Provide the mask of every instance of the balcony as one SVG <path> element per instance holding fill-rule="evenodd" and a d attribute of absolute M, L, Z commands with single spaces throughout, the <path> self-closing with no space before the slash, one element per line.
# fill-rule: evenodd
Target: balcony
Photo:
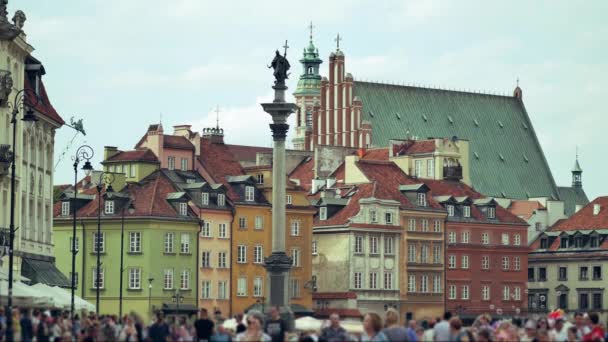
<path fill-rule="evenodd" d="M 456 165 L 454 166 L 444 166 L 443 169 L 443 178 L 447 180 L 461 180 L 462 178 L 462 166 L 460 165 Z"/>

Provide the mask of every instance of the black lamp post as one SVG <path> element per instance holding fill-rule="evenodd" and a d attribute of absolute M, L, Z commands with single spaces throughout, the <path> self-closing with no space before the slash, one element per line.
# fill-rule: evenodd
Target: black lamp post
<path fill-rule="evenodd" d="M 129 214 L 134 214 L 135 208 L 132 201 L 129 201 L 128 206 L 123 206 L 122 210 L 121 225 L 121 236 L 120 259 L 120 265 L 119 296 L 119 319 L 123 320 L 122 319 L 123 305 L 123 284 L 124 262 L 124 232 L 125 214 L 125 210 L 128 210 Z"/>
<path fill-rule="evenodd" d="M 101 260 L 100 258 L 101 254 L 101 193 L 103 188 L 102 183 L 108 183 L 108 186 L 106 188 L 106 193 L 112 193 L 113 189 L 111 185 L 114 180 L 113 174 L 107 174 L 104 172 L 102 170 L 99 176 L 99 181 L 97 185 L 98 201 L 98 210 L 97 229 L 97 233 L 95 241 L 94 239 L 95 247 L 95 251 L 97 255 L 96 275 L 95 279 L 96 297 L 96 314 L 99 315 L 100 295 L 100 282 Z M 108 179 L 106 182 L 106 178 Z"/>
<path fill-rule="evenodd" d="M 73 166 L 74 172 L 74 193 L 71 202 L 71 207 L 73 215 L 73 221 L 72 242 L 71 246 L 72 258 L 71 291 L 71 309 L 70 314 L 73 319 L 75 312 L 75 299 L 76 277 L 75 271 L 76 263 L 76 256 L 78 252 L 76 241 L 77 204 L 76 201 L 78 192 L 77 188 L 78 184 L 78 166 L 81 161 L 86 160 L 82 168 L 82 169 L 88 177 L 93 170 L 90 160 L 94 155 L 93 149 L 87 145 L 83 145 L 78 148 L 74 157 L 73 158 L 74 162 Z M 80 285 L 84 287 L 84 284 Z"/>
<path fill-rule="evenodd" d="M 181 294 L 179 289 L 176 289 L 175 293 L 172 297 L 172 299 L 176 304 L 176 319 L 179 314 L 179 306 L 180 302 L 183 302 L 184 296 L 182 295 Z"/>
<path fill-rule="evenodd" d="M 13 150 L 11 154 L 11 185 L 10 208 L 9 244 L 8 252 L 9 256 L 8 292 L 7 326 L 6 333 L 7 340 L 13 340 L 12 315 L 12 298 L 14 258 L 15 218 L 16 168 L 16 152 L 17 118 L 21 106 L 25 111 L 22 121 L 29 125 L 33 125 L 38 119 L 31 109 L 26 107 L 25 103 L 27 92 L 30 92 L 35 100 L 34 106 L 38 104 L 38 98 L 36 93 L 28 89 L 22 89 L 16 93 L 12 107 L 12 115 L 11 122 L 13 130 L 12 142 Z"/>

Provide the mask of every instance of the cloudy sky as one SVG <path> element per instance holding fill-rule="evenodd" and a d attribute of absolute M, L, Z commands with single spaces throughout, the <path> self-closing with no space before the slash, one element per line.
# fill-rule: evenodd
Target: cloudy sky
<path fill-rule="evenodd" d="M 197 129 L 215 124 L 214 106 L 221 106 L 220 125 L 225 128 L 227 142 L 270 146 L 269 117 L 258 104 L 271 96 L 272 73 L 266 67 L 275 50 L 289 40 L 293 71 L 290 88 L 294 89 L 299 70 L 296 61 L 308 39 L 307 24 L 314 22 L 314 39 L 324 60 L 335 47 L 334 37 L 338 31 L 343 38 L 341 46 L 346 55 L 347 70 L 359 79 L 399 82 L 501 93 L 511 93 L 519 76 L 525 103 L 557 183 L 568 186 L 578 144 L 585 188 L 590 198 L 608 194 L 606 140 L 608 113 L 603 102 L 608 96 L 608 27 L 605 23 L 608 1 L 457 1 L 445 0 L 403 1 L 315 0 L 299 1 L 107 0 L 9 0 L 9 12 L 23 9 L 28 18 L 24 28 L 36 57 L 43 61 L 47 72 L 45 83 L 53 104 L 67 121 L 72 116 L 84 119 L 87 137 L 75 136 L 73 131 L 65 127 L 56 134 L 57 183 L 70 182 L 70 156 L 78 144 L 87 143 L 94 147 L 99 161 L 105 144 L 131 149 L 150 124 L 161 120 L 166 130 L 177 124 L 190 123 Z M 321 67 L 325 75 L 328 67 L 325 62 Z"/>

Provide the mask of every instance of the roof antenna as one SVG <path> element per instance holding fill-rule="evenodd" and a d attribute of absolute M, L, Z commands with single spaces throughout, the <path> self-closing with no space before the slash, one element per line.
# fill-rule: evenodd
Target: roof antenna
<path fill-rule="evenodd" d="M 215 114 L 216 112 L 216 127 L 219 131 L 219 116 L 220 110 L 219 105 L 216 105 Z"/>

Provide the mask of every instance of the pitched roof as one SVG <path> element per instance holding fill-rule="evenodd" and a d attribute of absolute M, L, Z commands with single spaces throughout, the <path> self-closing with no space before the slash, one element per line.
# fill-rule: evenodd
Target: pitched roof
<path fill-rule="evenodd" d="M 314 176 L 314 158 L 306 158 L 289 174 L 288 179 L 296 179 L 300 181 L 299 186 L 303 189 L 309 192 L 312 188 L 312 180 Z"/>
<path fill-rule="evenodd" d="M 551 231 L 569 231 L 585 229 L 608 229 L 608 196 L 598 197 L 567 219 L 559 221 L 550 228 Z M 594 207 L 595 203 L 601 207 L 598 215 L 593 215 Z"/>
<path fill-rule="evenodd" d="M 570 216 L 574 214 L 576 210 L 576 205 L 587 205 L 589 202 L 588 198 L 582 187 L 558 187 L 558 191 L 559 197 L 564 203 L 564 209 L 566 216 Z"/>
<path fill-rule="evenodd" d="M 539 202 L 537 201 L 513 200 L 507 209 L 513 214 L 526 220 L 527 220 L 534 214 L 536 210 L 542 210 L 546 208 Z"/>
<path fill-rule="evenodd" d="M 239 162 L 248 165 L 255 165 L 256 161 L 257 153 L 272 153 L 272 148 L 255 146 L 236 145 L 226 144 L 227 150 L 231 152 L 234 157 Z"/>
<path fill-rule="evenodd" d="M 367 183 L 363 184 L 360 184 L 355 187 L 356 191 L 349 200 L 347 205 L 336 213 L 330 217 L 326 220 L 319 220 L 318 214 L 315 218 L 314 226 L 322 226 L 343 225 L 349 223 L 351 218 L 359 212 L 360 208 L 360 203 L 359 203 L 361 199 L 371 197 L 373 193 L 374 185 L 371 183 Z"/>
<path fill-rule="evenodd" d="M 366 160 L 389 160 L 389 149 L 387 148 L 376 148 L 372 149 L 367 149 L 361 159 Z"/>
<path fill-rule="evenodd" d="M 436 145 L 434 140 L 408 140 L 400 144 L 394 146 L 393 151 L 393 155 L 409 155 L 434 152 L 436 149 Z"/>
<path fill-rule="evenodd" d="M 207 171 L 214 179 L 215 183 L 223 183 L 227 188 L 227 196 L 233 201 L 239 200 L 239 195 L 230 184 L 228 180 L 228 176 L 233 176 L 246 175 L 241 165 L 231 151 L 229 145 L 217 143 L 213 143 L 207 139 L 201 138 L 201 149 L 202 153 L 198 156 L 198 160 Z"/>
<path fill-rule="evenodd" d="M 25 100 L 27 105 L 31 107 L 41 114 L 61 125 L 65 124 L 65 122 L 57 112 L 50 102 L 43 82 L 40 79 L 39 90 L 39 97 L 36 101 L 35 94 L 35 90 L 30 82 L 28 77 L 24 77 L 24 87 L 30 91 L 25 91 Z"/>
<path fill-rule="evenodd" d="M 163 147 L 166 148 L 174 149 L 189 150 L 194 151 L 195 149 L 194 145 L 187 139 L 186 138 L 182 136 L 168 135 L 164 135 L 163 140 Z"/>
<path fill-rule="evenodd" d="M 144 162 L 148 162 L 159 163 L 158 159 L 154 153 L 148 149 L 142 150 L 120 151 L 103 162 L 118 162 L 131 161 Z"/>
<path fill-rule="evenodd" d="M 508 198 L 526 199 L 530 197 L 558 197 L 554 180 L 523 103 L 515 97 L 490 95 L 415 87 L 390 85 L 364 82 L 354 82 L 354 95 L 359 97 L 363 102 L 362 119 L 371 122 L 373 129 L 372 142 L 374 146 L 388 146 L 390 139 L 401 139 L 409 129 L 411 135 L 422 137 L 456 137 L 470 141 L 471 167 L 471 180 L 477 190 L 491 196 L 502 197 L 503 191 Z"/>

